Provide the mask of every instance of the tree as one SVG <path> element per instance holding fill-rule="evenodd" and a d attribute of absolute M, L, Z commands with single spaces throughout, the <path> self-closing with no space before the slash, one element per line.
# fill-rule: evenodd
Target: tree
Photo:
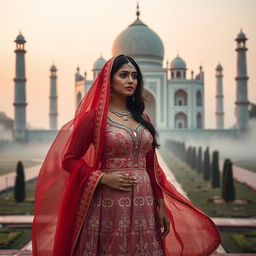
<path fill-rule="evenodd" d="M 194 169 L 196 169 L 196 147 L 192 147 L 192 152 L 191 163 L 191 167 Z"/>
<path fill-rule="evenodd" d="M 209 180 L 210 178 L 210 162 L 209 147 L 207 147 L 204 153 L 204 162 L 203 175 L 203 179 L 205 180 Z"/>
<path fill-rule="evenodd" d="M 192 166 L 192 148 L 190 145 L 187 151 L 187 164 L 190 166 Z"/>
<path fill-rule="evenodd" d="M 203 170 L 202 165 L 202 150 L 201 145 L 198 150 L 197 159 L 196 168 L 198 173 L 202 173 L 202 168 Z"/>
<path fill-rule="evenodd" d="M 212 155 L 212 165 L 211 172 L 212 170 L 211 180 L 212 188 L 219 188 L 220 186 L 220 178 L 219 161 L 219 155 L 218 151 L 214 151 Z"/>
<path fill-rule="evenodd" d="M 233 178 L 233 174 L 232 161 L 231 163 L 230 159 L 225 159 L 222 179 L 222 199 L 227 203 L 231 202 L 235 200 L 235 190 Z"/>
<path fill-rule="evenodd" d="M 16 171 L 16 175 L 14 191 L 14 197 L 16 202 L 23 202 L 25 199 L 25 180 L 24 169 L 23 165 L 21 161 L 19 161 L 17 165 Z"/>

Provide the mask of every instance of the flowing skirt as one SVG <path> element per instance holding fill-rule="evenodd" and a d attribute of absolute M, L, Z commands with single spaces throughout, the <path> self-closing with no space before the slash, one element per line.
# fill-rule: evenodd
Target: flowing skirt
<path fill-rule="evenodd" d="M 137 183 L 130 192 L 125 192 L 113 189 L 101 184 L 98 185 L 95 191 L 88 214 L 84 223 L 77 243 L 74 252 L 73 256 L 160 256 L 164 256 L 163 243 L 160 237 L 160 231 L 156 217 L 156 206 L 154 197 L 148 174 L 144 168 L 139 169 L 122 169 L 122 173 L 136 177 Z"/>

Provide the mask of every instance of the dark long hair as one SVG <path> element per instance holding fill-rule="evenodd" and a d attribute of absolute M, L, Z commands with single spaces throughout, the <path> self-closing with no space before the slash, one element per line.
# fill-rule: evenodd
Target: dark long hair
<path fill-rule="evenodd" d="M 143 113 L 145 108 L 145 105 L 144 100 L 142 96 L 143 86 L 143 79 L 141 71 L 138 65 L 132 57 L 123 55 L 119 55 L 114 61 L 112 68 L 110 77 L 111 81 L 115 73 L 125 64 L 129 63 L 129 62 L 133 64 L 137 72 L 137 86 L 135 91 L 133 95 L 127 97 L 127 107 L 130 111 L 134 119 L 138 122 L 142 124 L 146 127 L 153 137 L 153 141 L 152 145 L 157 148 L 161 147 L 160 146 L 157 141 L 156 136 L 157 138 L 158 134 L 154 127 L 152 123 L 150 123 Z"/>

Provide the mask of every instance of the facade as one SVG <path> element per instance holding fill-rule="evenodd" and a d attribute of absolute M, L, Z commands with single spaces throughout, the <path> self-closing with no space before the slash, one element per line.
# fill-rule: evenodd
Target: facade
<path fill-rule="evenodd" d="M 144 23 L 140 19 L 140 13 L 137 6 L 137 17 L 135 21 L 119 34 L 113 42 L 112 51 L 113 56 L 121 54 L 129 55 L 135 59 L 139 65 L 142 71 L 144 79 L 144 88 L 143 95 L 145 99 L 146 111 L 150 116 L 157 129 L 163 133 L 176 132 L 181 136 L 194 135 L 204 131 L 205 116 L 204 87 L 204 73 L 201 65 L 198 72 L 194 77 L 194 71 L 188 79 L 186 62 L 179 56 L 175 57 L 172 62 L 163 67 L 164 52 L 164 46 L 160 37 Z M 53 140 L 58 131 L 57 86 L 57 69 L 55 65 L 50 68 L 49 125 L 49 130 L 32 130 L 27 128 L 26 119 L 26 85 L 25 62 L 25 39 L 21 33 L 16 37 L 16 72 L 14 80 L 15 84 L 14 107 L 15 116 L 12 133 L 14 141 L 43 142 L 49 142 Z M 247 90 L 247 79 L 248 81 L 246 62 L 246 35 L 241 31 L 236 38 L 237 44 L 237 70 L 236 85 L 237 89 L 236 110 L 236 127 L 238 131 L 246 130 L 249 118 Z M 106 61 L 101 55 L 92 66 L 93 80 L 88 80 L 86 72 L 82 75 L 78 66 L 75 76 L 75 107 L 77 107 L 99 73 Z M 207 136 L 211 135 L 216 138 L 216 131 L 221 136 L 234 135 L 235 130 L 228 133 L 224 129 L 224 119 L 222 83 L 222 66 L 218 65 L 216 69 L 216 77 L 217 81 L 216 88 L 216 129 L 211 133 L 207 129 Z"/>
<path fill-rule="evenodd" d="M 145 110 L 150 116 L 152 120 L 158 129 L 204 129 L 204 73 L 201 66 L 198 74 L 195 77 L 187 78 L 187 69 L 185 61 L 178 56 L 167 67 L 163 67 L 164 50 L 164 46 L 160 37 L 139 19 L 140 13 L 137 9 L 137 18 L 130 26 L 120 33 L 114 41 L 112 49 L 112 55 L 115 56 L 122 54 L 128 55 L 134 58 L 139 65 L 142 71 L 144 79 L 144 90 L 143 95 L 145 99 L 146 108 Z M 85 94 L 88 90 L 93 81 L 86 79 L 86 73 L 83 77 L 79 72 L 79 67 L 75 76 L 75 93 L 76 105 L 78 105 Z M 94 80 L 106 61 L 102 56 L 94 63 L 92 70 Z"/>

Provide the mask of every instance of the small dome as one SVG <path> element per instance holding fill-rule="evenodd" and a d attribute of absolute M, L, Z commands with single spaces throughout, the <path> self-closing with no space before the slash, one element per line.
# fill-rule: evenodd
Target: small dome
<path fill-rule="evenodd" d="M 50 69 L 51 72 L 56 72 L 57 70 L 56 66 L 53 64 Z"/>
<path fill-rule="evenodd" d="M 24 44 L 26 41 L 23 35 L 20 33 L 16 38 L 15 42 L 20 44 Z"/>
<path fill-rule="evenodd" d="M 236 39 L 236 40 L 241 41 L 247 40 L 247 38 L 243 31 L 241 30 Z"/>
<path fill-rule="evenodd" d="M 98 58 L 95 62 L 93 66 L 93 70 L 101 70 L 105 64 L 106 62 L 106 61 L 103 57 L 99 57 L 101 58 Z"/>
<path fill-rule="evenodd" d="M 186 64 L 184 60 L 178 56 L 171 62 L 171 69 L 186 69 Z"/>
<path fill-rule="evenodd" d="M 222 65 L 219 63 L 216 68 L 217 71 L 222 71 L 223 69 Z"/>

